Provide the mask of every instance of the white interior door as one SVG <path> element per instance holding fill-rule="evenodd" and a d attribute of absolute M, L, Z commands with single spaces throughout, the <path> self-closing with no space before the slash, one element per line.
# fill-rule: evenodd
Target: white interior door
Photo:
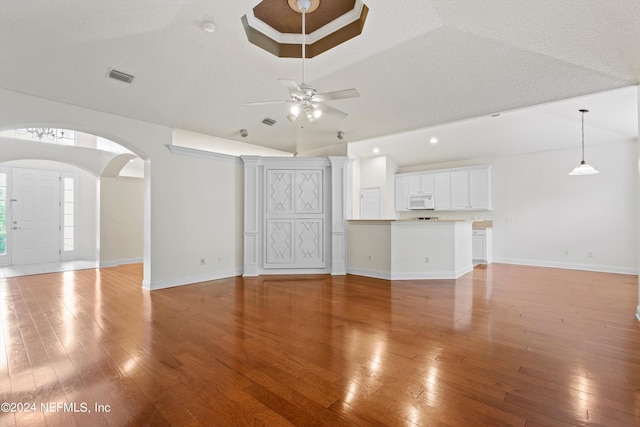
<path fill-rule="evenodd" d="M 60 172 L 20 168 L 12 168 L 12 193 L 11 200 L 12 218 L 11 231 L 12 235 L 11 246 L 12 264 L 24 264 L 56 261 L 60 260 Z"/>
<path fill-rule="evenodd" d="M 373 188 L 365 188 L 361 189 L 361 201 L 360 205 L 361 215 L 360 214 L 361 219 L 380 219 L 380 187 L 375 187 Z"/>

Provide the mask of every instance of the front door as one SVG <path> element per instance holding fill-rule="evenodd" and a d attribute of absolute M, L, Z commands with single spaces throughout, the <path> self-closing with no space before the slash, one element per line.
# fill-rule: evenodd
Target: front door
<path fill-rule="evenodd" d="M 60 257 L 60 172 L 20 168 L 12 168 L 12 190 L 11 201 L 12 217 L 11 221 L 12 245 L 11 253 L 13 265 L 22 264 L 59 261 Z"/>

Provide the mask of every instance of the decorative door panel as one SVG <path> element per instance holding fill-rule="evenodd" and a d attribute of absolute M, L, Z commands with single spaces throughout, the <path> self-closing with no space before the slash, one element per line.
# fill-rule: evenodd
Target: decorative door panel
<path fill-rule="evenodd" d="M 266 263 L 265 267 L 270 266 L 277 266 L 283 264 L 290 264 L 295 263 L 295 255 L 293 246 L 294 228 L 294 220 L 290 219 L 271 219 L 266 221 L 266 249 L 265 258 Z"/>
<path fill-rule="evenodd" d="M 293 213 L 293 193 L 292 189 L 293 185 L 294 174 L 294 170 L 266 170 L 266 210 L 267 214 L 282 214 Z"/>
<path fill-rule="evenodd" d="M 324 267 L 324 255 L 323 244 L 324 240 L 323 229 L 323 219 L 298 219 L 295 224 L 295 256 L 297 264 L 312 267 Z"/>
<path fill-rule="evenodd" d="M 313 170 L 296 170 L 295 173 L 295 212 L 299 214 L 317 214 L 323 212 L 322 199 L 323 201 L 323 190 L 322 186 L 323 180 L 323 172 L 320 168 Z"/>

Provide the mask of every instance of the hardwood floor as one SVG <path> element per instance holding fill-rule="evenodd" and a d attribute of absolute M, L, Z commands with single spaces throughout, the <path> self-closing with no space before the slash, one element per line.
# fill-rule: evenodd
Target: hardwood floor
<path fill-rule="evenodd" d="M 0 426 L 127 426 L 134 425 L 185 426 L 207 425 L 332 426 L 483 426 L 504 425 L 527 426 L 640 426 L 640 324 L 634 316 L 638 298 L 637 276 L 493 264 L 476 270 L 458 280 L 390 282 L 354 276 L 266 276 L 248 279 L 234 278 L 151 292 L 141 289 L 141 265 L 0 279 L 0 402 L 14 402 L 0 414 Z"/>

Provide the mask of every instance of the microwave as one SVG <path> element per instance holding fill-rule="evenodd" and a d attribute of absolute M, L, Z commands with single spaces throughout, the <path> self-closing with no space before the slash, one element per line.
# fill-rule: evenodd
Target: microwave
<path fill-rule="evenodd" d="M 408 210 L 433 210 L 435 207 L 433 194 L 423 193 L 419 194 L 409 195 L 409 199 Z"/>

